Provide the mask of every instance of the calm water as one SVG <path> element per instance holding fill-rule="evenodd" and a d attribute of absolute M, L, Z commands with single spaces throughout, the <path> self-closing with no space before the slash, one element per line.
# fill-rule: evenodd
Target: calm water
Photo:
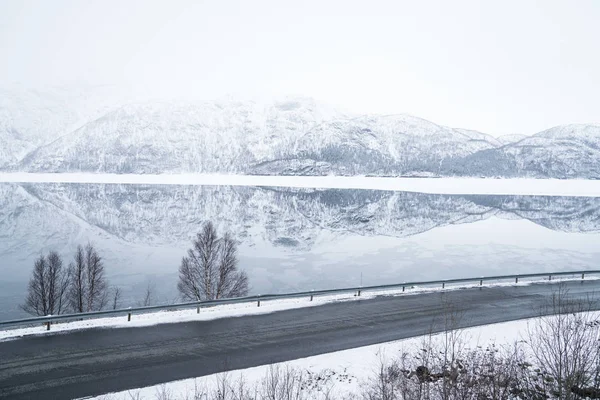
<path fill-rule="evenodd" d="M 361 190 L 315 190 L 254 187 L 157 186 L 82 184 L 0 184 L 0 320 L 23 316 L 17 305 L 22 302 L 34 258 L 44 251 L 57 250 L 69 261 L 77 244 L 93 241 L 104 256 L 111 284 L 120 286 L 124 293 L 124 306 L 137 304 L 148 284 L 155 286 L 155 302 L 175 301 L 178 264 L 204 220 L 211 220 L 222 230 L 231 230 L 240 241 L 240 266 L 248 271 L 253 293 L 270 293 L 358 285 L 362 276 L 364 285 L 415 280 L 600 267 L 600 198 L 517 196 L 443 195 Z"/>

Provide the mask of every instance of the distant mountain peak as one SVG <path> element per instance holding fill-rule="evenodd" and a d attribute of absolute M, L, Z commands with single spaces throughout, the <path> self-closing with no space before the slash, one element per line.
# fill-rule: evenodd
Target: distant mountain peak
<path fill-rule="evenodd" d="M 289 96 L 267 101 L 226 98 L 213 101 L 159 101 L 116 96 L 107 88 L 73 91 L 61 88 L 45 91 L 27 91 L 16 88 L 0 93 L 0 168 L 36 172 L 86 171 L 120 173 L 221 173 L 319 175 L 456 176 L 587 178 L 600 179 L 600 124 L 573 124 L 554 127 L 532 136 L 510 135 L 497 138 L 478 131 L 446 127 L 408 114 L 360 115 L 344 112 L 309 97 Z"/>
<path fill-rule="evenodd" d="M 600 124 L 569 124 L 556 126 L 541 132 L 533 136 L 550 137 L 556 138 L 561 137 L 582 137 L 589 136 L 600 137 Z"/>

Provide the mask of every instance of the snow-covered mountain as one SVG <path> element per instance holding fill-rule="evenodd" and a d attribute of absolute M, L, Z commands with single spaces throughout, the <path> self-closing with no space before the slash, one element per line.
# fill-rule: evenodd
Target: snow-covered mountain
<path fill-rule="evenodd" d="M 497 137 L 497 140 L 503 145 L 511 144 L 519 141 L 524 139 L 528 137 L 527 135 L 517 134 L 513 134 L 509 135 L 503 135 L 499 137 Z"/>
<path fill-rule="evenodd" d="M 311 175 L 468 176 L 515 176 L 600 179 L 600 125 L 568 125 L 556 127 L 532 136 L 513 135 L 497 138 L 479 132 L 442 126 L 408 115 L 348 115 L 308 98 L 290 98 L 264 103 L 250 101 L 172 102 L 132 101 L 110 94 L 108 90 L 38 92 L 0 89 L 0 169 L 39 172 L 82 171 L 120 173 L 221 173 Z"/>
<path fill-rule="evenodd" d="M 460 158 L 487 149 L 492 149 L 502 145 L 497 140 L 488 135 L 473 131 L 443 127 L 419 118 L 403 115 L 367 116 L 324 123 L 311 130 L 297 140 L 292 148 L 286 151 L 281 159 L 259 165 L 252 171 L 256 173 L 276 174 L 280 173 L 320 175 L 332 173 L 343 175 L 368 174 L 381 175 L 443 174 L 443 163 L 445 159 Z"/>
<path fill-rule="evenodd" d="M 518 174 L 530 174 L 534 176 L 540 176 L 549 175 L 562 178 L 575 178 L 579 176 L 585 171 L 587 176 L 600 178 L 600 124 L 594 125 L 568 125 L 556 127 L 497 150 L 510 159 L 514 160 Z"/>
<path fill-rule="evenodd" d="M 77 88 L 67 87 L 58 87 L 39 90 L 27 89 L 17 84 L 0 88 L 0 169 L 15 165 L 26 155 L 32 151 L 56 139 L 61 136 L 72 132 L 78 128 L 119 106 L 128 97 L 116 94 L 113 87 L 106 86 L 82 87 Z"/>
<path fill-rule="evenodd" d="M 282 150 L 292 147 L 295 141 L 306 132 L 326 120 L 341 116 L 335 110 L 322 106 L 309 99 L 293 99 L 265 105 L 253 102 L 209 102 L 193 104 L 183 103 L 155 103 L 133 104 L 123 106 L 32 152 L 21 161 L 19 168 L 30 171 L 95 171 L 125 173 L 199 172 L 246 172 L 248 166 L 280 157 Z"/>
<path fill-rule="evenodd" d="M 455 159 L 450 162 L 447 169 L 449 174 L 462 175 L 468 175 L 474 173 L 485 176 L 503 176 L 514 177 L 521 176 L 541 178 L 549 177 L 565 179 L 570 178 L 585 178 L 600 179 L 600 124 L 573 124 L 555 127 L 518 141 L 497 148 L 484 150 L 459 159 Z"/>

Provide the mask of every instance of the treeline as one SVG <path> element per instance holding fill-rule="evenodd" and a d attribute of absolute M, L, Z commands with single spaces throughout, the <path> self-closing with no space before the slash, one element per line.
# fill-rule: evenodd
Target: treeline
<path fill-rule="evenodd" d="M 67 266 L 60 254 L 55 251 L 40 255 L 35 261 L 27 292 L 27 296 L 21 308 L 29 314 L 41 316 L 98 311 L 108 308 L 116 309 L 120 307 L 122 293 L 119 287 L 110 285 L 107 278 L 104 260 L 92 243 L 78 246 Z M 192 242 L 192 246 L 181 260 L 177 288 L 181 299 L 193 301 L 209 300 L 244 296 L 249 293 L 248 275 L 238 268 L 237 243 L 232 234 L 227 232 L 221 238 L 212 222 L 206 222 Z M 149 285 L 138 305 L 147 306 L 153 297 L 154 286 Z"/>
<path fill-rule="evenodd" d="M 187 255 L 182 258 L 179 271 L 178 291 L 183 299 L 192 301 L 209 300 L 244 296 L 248 294 L 249 288 L 247 273 L 238 269 L 237 244 L 233 237 L 230 233 L 226 233 L 223 237 L 219 237 L 216 229 L 211 222 L 206 222 L 201 231 L 197 234 Z"/>

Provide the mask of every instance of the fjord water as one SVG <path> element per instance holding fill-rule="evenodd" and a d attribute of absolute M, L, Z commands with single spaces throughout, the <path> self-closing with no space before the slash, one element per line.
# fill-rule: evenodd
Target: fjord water
<path fill-rule="evenodd" d="M 0 320 L 25 316 L 18 306 L 23 300 L 34 259 L 43 252 L 55 250 L 62 254 L 67 265 L 77 244 L 94 243 L 104 257 L 110 284 L 122 287 L 123 306 L 136 305 L 149 284 L 154 288 L 154 302 L 175 302 L 178 264 L 204 221 L 212 220 L 221 232 L 228 230 L 238 237 L 240 266 L 248 272 L 253 293 L 261 294 L 360 285 L 368 285 L 406 281 L 562 270 L 597 269 L 600 265 L 600 197 L 495 196 L 483 195 L 448 195 L 370 190 L 276 188 L 272 187 L 183 186 L 97 184 L 0 183 Z"/>

